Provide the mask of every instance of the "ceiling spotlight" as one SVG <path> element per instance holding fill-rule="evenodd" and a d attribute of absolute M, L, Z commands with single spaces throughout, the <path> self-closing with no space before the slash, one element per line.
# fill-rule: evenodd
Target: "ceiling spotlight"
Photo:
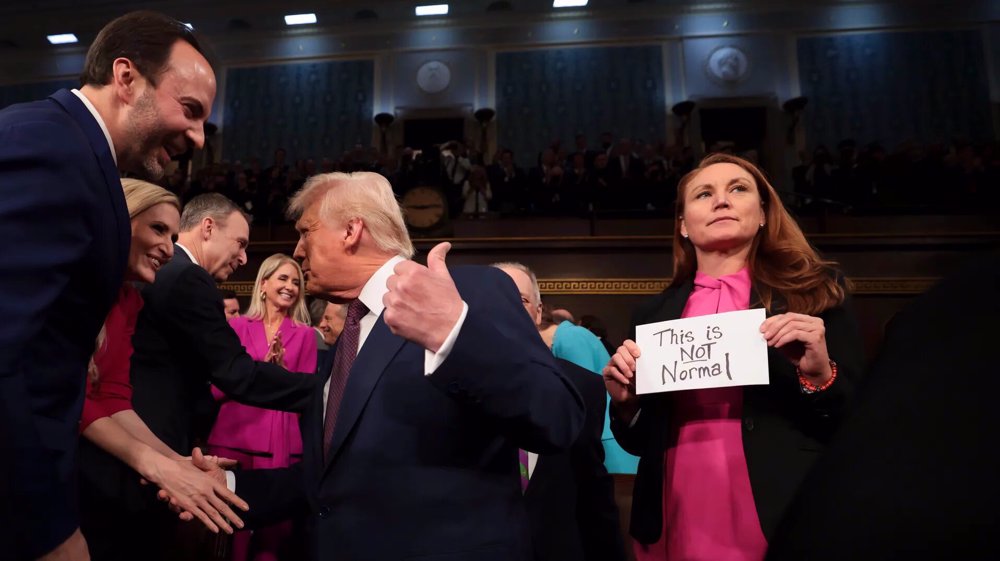
<path fill-rule="evenodd" d="M 78 43 L 78 38 L 74 34 L 70 33 L 61 34 L 49 35 L 48 34 L 47 38 L 50 43 L 54 45 L 67 44 Z"/>
<path fill-rule="evenodd" d="M 317 16 L 313 13 L 307 13 L 303 14 L 284 15 L 285 23 L 290 26 L 294 25 L 313 24 L 317 22 Z"/>
<path fill-rule="evenodd" d="M 585 7 L 588 3 L 588 0 L 553 0 L 553 8 Z"/>
<path fill-rule="evenodd" d="M 446 15 L 449 13 L 449 4 L 437 4 L 435 5 L 429 5 L 417 6 L 415 9 L 416 16 L 423 16 Z"/>

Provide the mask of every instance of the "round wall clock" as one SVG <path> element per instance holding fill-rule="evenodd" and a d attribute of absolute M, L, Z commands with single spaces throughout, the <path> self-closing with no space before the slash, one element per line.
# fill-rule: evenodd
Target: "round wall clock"
<path fill-rule="evenodd" d="M 447 202 L 445 197 L 439 189 L 432 187 L 419 186 L 409 189 L 402 198 L 401 205 L 404 211 L 404 220 L 409 227 L 418 230 L 428 230 L 441 225 L 447 218 Z"/>
<path fill-rule="evenodd" d="M 443 62 L 434 60 L 436 61 L 429 61 L 420 66 L 417 72 L 416 81 L 419 88 L 426 93 L 438 93 L 446 89 L 450 83 L 451 75 L 449 67 Z"/>
<path fill-rule="evenodd" d="M 717 81 L 727 84 L 738 83 L 747 76 L 749 69 L 749 61 L 747 56 L 741 49 L 731 46 L 722 46 L 712 51 L 706 60 L 705 69 L 709 77 Z"/>

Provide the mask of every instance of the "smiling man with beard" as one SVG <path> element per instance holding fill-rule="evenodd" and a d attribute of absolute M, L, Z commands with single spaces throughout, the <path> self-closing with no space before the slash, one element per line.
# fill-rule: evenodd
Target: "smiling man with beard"
<path fill-rule="evenodd" d="M 10 296 L 0 301 L 0 314 L 6 320 L 0 330 L 0 458 L 0 555 L 7 559 L 88 559 L 87 546 L 79 530 L 74 470 L 87 364 L 102 324 L 122 284 L 130 243 L 130 223 L 120 180 L 122 170 L 156 181 L 172 155 L 203 145 L 205 119 L 209 116 L 216 91 L 215 74 L 190 29 L 172 18 L 152 12 L 133 12 L 111 22 L 100 32 L 87 53 L 79 90 L 59 90 L 45 100 L 11 106 L 0 112 L 0 293 Z"/>

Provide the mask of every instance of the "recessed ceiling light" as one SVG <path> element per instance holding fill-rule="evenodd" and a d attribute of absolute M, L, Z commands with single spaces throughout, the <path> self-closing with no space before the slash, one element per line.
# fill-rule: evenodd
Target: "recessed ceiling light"
<path fill-rule="evenodd" d="M 71 33 L 48 35 L 47 38 L 50 43 L 54 45 L 65 44 L 77 43 L 78 41 L 77 37 Z"/>
<path fill-rule="evenodd" d="M 292 25 L 313 24 L 317 22 L 317 16 L 313 13 L 307 13 L 305 14 L 296 14 L 283 16 L 287 25 Z"/>
<path fill-rule="evenodd" d="M 415 9 L 416 16 L 422 16 L 445 15 L 449 13 L 449 4 L 437 4 L 435 5 L 429 5 L 417 6 Z"/>
<path fill-rule="evenodd" d="M 556 8 L 581 7 L 588 5 L 588 0 L 553 0 L 553 7 Z"/>

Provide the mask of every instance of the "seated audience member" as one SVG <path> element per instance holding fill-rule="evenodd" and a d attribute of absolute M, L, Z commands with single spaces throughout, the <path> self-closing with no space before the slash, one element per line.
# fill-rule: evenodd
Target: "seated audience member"
<path fill-rule="evenodd" d="M 307 306 L 310 319 L 310 323 L 315 333 L 316 344 L 318 355 L 321 358 L 329 348 L 329 344 L 326 342 L 324 334 L 321 328 L 321 324 L 323 320 L 323 316 L 326 310 L 327 302 L 319 299 L 313 298 Z"/>
<path fill-rule="evenodd" d="M 222 296 L 224 311 L 227 319 L 232 319 L 240 316 L 240 305 L 236 294 L 234 291 L 227 289 L 219 289 Z"/>
<path fill-rule="evenodd" d="M 176 196 L 158 186 L 136 179 L 123 179 L 122 183 L 131 222 L 132 235 L 126 277 L 117 301 L 107 318 L 89 369 L 86 395 L 80 429 L 83 439 L 80 449 L 81 526 L 93 560 L 121 559 L 114 554 L 115 545 L 121 541 L 120 510 L 132 497 L 121 497 L 108 477 L 116 473 L 107 467 L 123 463 L 136 472 L 126 474 L 137 483 L 140 477 L 178 497 L 185 507 L 214 532 L 220 528 L 232 533 L 232 525 L 243 524 L 224 502 L 234 502 L 246 510 L 246 504 L 219 482 L 192 465 L 191 460 L 174 451 L 153 434 L 132 408 L 129 361 L 132 353 L 131 340 L 143 299 L 130 282 L 152 283 L 158 270 L 173 257 L 173 240 L 178 230 L 180 203 Z M 163 509 L 154 502 L 148 508 Z M 140 551 L 133 551 L 128 555 L 139 555 Z"/>
<path fill-rule="evenodd" d="M 317 373 L 324 375 L 329 375 L 332 365 L 333 353 L 329 352 L 338 339 L 344 328 L 347 317 L 347 305 L 330 303 L 320 301 L 324 304 L 322 315 L 317 329 L 322 335 L 327 350 L 318 352 L 317 367 Z"/>
<path fill-rule="evenodd" d="M 547 561 L 557 559 L 567 561 L 613 561 L 626 559 L 617 507 L 614 500 L 614 482 L 604 465 L 604 452 L 601 442 L 604 425 L 607 396 L 600 378 L 590 371 L 567 360 L 558 359 L 562 372 L 574 385 L 584 400 L 587 412 L 583 430 L 567 453 L 543 455 L 520 451 L 521 482 L 528 513 L 535 561 Z M 509 275 L 517 288 L 525 309 L 535 324 L 540 321 L 541 305 L 537 298 L 537 282 L 528 268 L 515 263 L 501 263 L 493 265 Z"/>
<path fill-rule="evenodd" d="M 997 510 L 1000 486 L 995 475 L 1000 467 L 1000 455 L 991 443 L 996 436 L 996 396 L 1000 390 L 996 361 L 996 323 L 1000 308 L 995 298 L 984 297 L 984 287 L 1000 288 L 1000 253 L 983 255 L 911 303 L 890 322 L 880 352 L 858 390 L 851 413 L 824 454 L 817 461 L 779 525 L 768 552 L 768 561 L 878 561 L 895 558 L 916 561 L 996 559 L 1000 553 L 996 539 L 1000 532 Z"/>
<path fill-rule="evenodd" d="M 513 151 L 504 148 L 500 153 L 497 162 L 488 168 L 488 178 L 493 193 L 492 208 L 500 212 L 510 212 L 526 207 L 526 194 L 527 178 L 525 172 L 515 165 Z"/>
<path fill-rule="evenodd" d="M 315 332 L 309 325 L 301 270 L 297 262 L 287 255 L 274 254 L 264 260 L 258 271 L 253 297 L 245 315 L 228 321 L 253 360 L 276 364 L 294 372 L 315 372 L 317 357 Z M 286 467 L 301 459 L 302 443 L 297 414 L 257 408 L 228 400 L 223 392 L 213 388 L 213 394 L 222 404 L 208 439 L 210 453 L 239 461 L 243 469 L 254 469 Z M 240 531 L 233 539 L 231 561 L 270 561 L 278 558 L 292 532 L 291 523 L 285 522 L 269 527 L 256 529 L 253 533 Z"/>
<path fill-rule="evenodd" d="M 636 396 L 634 381 L 636 359 L 642 350 L 630 339 L 621 346 L 603 372 L 612 401 L 612 429 L 622 448 L 641 457 L 634 488 L 631 528 L 639 561 L 672 559 L 757 561 L 763 558 L 770 537 L 808 469 L 839 424 L 861 368 L 863 352 L 841 273 L 814 251 L 764 176 L 753 164 L 732 155 L 710 154 L 679 183 L 674 238 L 674 272 L 671 286 L 634 313 L 633 332 L 636 325 L 762 307 L 769 315 L 759 328 L 768 346 L 769 385 L 707 389 Z"/>
<path fill-rule="evenodd" d="M 588 211 L 592 210 L 594 201 L 594 180 L 585 154 L 581 152 L 571 154 L 563 186 L 562 209 L 568 212 Z"/>
<path fill-rule="evenodd" d="M 490 203 L 493 196 L 491 188 L 485 168 L 476 164 L 471 169 L 468 179 L 464 183 L 462 188 L 463 206 L 463 214 L 475 216 L 479 216 L 488 212 Z"/>
<path fill-rule="evenodd" d="M 569 310 L 565 309 L 551 309 L 550 313 L 554 322 L 559 323 L 565 322 L 569 322 L 575 324 L 575 319 L 573 315 Z"/>
<path fill-rule="evenodd" d="M 529 198 L 533 210 L 540 212 L 548 212 L 556 209 L 559 203 L 564 177 L 564 170 L 558 163 L 555 151 L 548 147 L 541 154 L 538 167 L 532 169 L 529 173 Z"/>

